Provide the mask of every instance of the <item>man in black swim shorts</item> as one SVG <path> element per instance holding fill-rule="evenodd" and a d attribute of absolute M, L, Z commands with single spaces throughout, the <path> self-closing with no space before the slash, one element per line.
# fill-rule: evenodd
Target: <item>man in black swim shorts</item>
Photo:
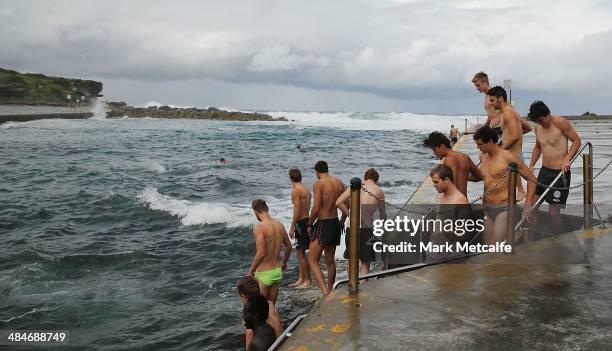
<path fill-rule="evenodd" d="M 309 217 L 308 230 L 311 239 L 309 247 L 309 255 L 308 259 L 311 272 L 313 272 L 321 290 L 324 295 L 329 294 L 335 281 L 336 269 L 334 258 L 335 254 L 336 246 L 340 244 L 341 232 L 342 228 L 338 219 L 336 200 L 342 193 L 346 187 L 338 178 L 331 176 L 328 172 L 328 164 L 324 161 L 318 161 L 314 167 L 316 175 L 318 179 L 313 186 L 314 203 Z M 323 250 L 325 253 L 325 257 L 328 275 L 326 282 L 319 264 L 319 260 Z"/>
<path fill-rule="evenodd" d="M 556 188 L 569 188 L 571 178 L 571 160 L 577 152 L 581 144 L 581 140 L 569 121 L 562 117 L 551 114 L 549 108 L 541 101 L 535 101 L 530 107 L 529 118 L 536 123 L 536 139 L 529 167 L 532 171 L 541 154 L 542 157 L 542 166 L 537 178 L 538 184 L 536 191 L 538 197 L 544 193 L 547 185 L 551 184 L 557 176 L 562 175 L 552 186 Z M 561 221 L 560 212 L 565 206 L 570 189 L 557 189 L 551 188 L 546 195 L 545 199 L 549 204 L 549 213 L 551 217 L 554 232 L 558 233 L 561 228 Z M 572 146 L 568 148 L 568 140 L 572 140 Z M 531 227 L 535 226 L 534 220 Z"/>
<path fill-rule="evenodd" d="M 290 287 L 303 288 L 310 288 L 312 283 L 308 261 L 305 253 L 309 249 L 310 239 L 307 229 L 311 200 L 311 193 L 302 182 L 302 176 L 300 170 L 296 168 L 289 169 L 289 175 L 293 187 L 291 196 L 293 207 L 293 215 L 289 235 L 296 238 L 297 244 L 296 250 L 297 254 L 299 275 L 297 281 L 289 285 Z"/>

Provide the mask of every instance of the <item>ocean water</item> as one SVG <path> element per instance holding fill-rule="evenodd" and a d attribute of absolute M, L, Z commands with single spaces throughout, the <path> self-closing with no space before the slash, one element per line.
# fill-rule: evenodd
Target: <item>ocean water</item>
<path fill-rule="evenodd" d="M 234 122 L 127 118 L 78 120 L 49 120 L 0 124 L 0 329 L 25 330 L 70 330 L 71 349 L 130 350 L 233 350 L 243 348 L 241 305 L 233 285 L 247 270 L 255 252 L 252 227 L 256 222 L 249 205 L 256 196 L 267 199 L 273 216 L 288 226 L 291 218 L 290 183 L 286 171 L 291 167 L 299 167 L 309 188 L 315 180 L 313 166 L 317 160 L 328 160 L 330 172 L 348 183 L 350 177 L 359 176 L 369 167 L 377 168 L 381 176 L 380 183 L 391 202 L 403 203 L 437 162 L 420 144 L 424 136 L 432 130 L 448 130 L 451 123 L 463 128 L 464 116 L 429 116 L 404 113 L 318 113 L 272 112 L 275 116 L 286 116 L 291 122 Z M 296 279 L 296 261 L 292 256 L 277 305 L 285 327 L 298 315 L 306 312 L 320 296 L 318 288 L 296 291 L 285 286 Z M 219 166 L 220 157 L 230 160 L 230 166 Z M 296 151 L 299 143 L 306 151 Z"/>

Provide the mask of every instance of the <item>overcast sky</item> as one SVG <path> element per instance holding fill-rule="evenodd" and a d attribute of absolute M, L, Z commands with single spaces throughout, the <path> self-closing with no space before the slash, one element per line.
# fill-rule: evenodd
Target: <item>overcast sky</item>
<path fill-rule="evenodd" d="M 522 115 L 534 99 L 543 99 L 555 113 L 578 114 L 588 109 L 596 113 L 612 113 L 609 101 L 612 88 L 612 1 L 605 0 L 518 0 L 514 1 L 450 0 L 274 1 L 270 0 L 176 1 L 29 1 L 2 1 L 0 9 L 0 67 L 22 71 L 99 80 L 103 82 L 105 98 L 140 105 L 153 101 L 169 104 L 202 106 L 211 105 L 256 110 L 322 110 L 426 112 L 447 114 L 482 113 L 482 96 L 475 91 L 470 81 L 476 71 L 486 70 L 495 86 L 505 79 L 513 79 L 513 99 Z"/>

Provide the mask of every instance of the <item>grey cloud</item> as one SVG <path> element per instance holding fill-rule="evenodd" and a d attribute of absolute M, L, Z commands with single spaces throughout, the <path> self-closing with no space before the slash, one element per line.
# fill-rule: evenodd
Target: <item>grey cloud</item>
<path fill-rule="evenodd" d="M 325 2 L 271 1 L 246 2 L 238 1 L 125 2 L 115 1 L 85 1 L 77 3 L 60 1 L 22 1 L 5 5 L 0 12 L 1 67 L 61 75 L 96 77 L 103 80 L 143 82 L 142 86 L 183 81 L 193 89 L 198 87 L 190 82 L 201 80 L 214 85 L 230 84 L 235 90 L 251 91 L 252 86 L 277 92 L 283 85 L 295 101 L 301 96 L 325 95 L 332 91 L 342 91 L 359 99 L 367 96 L 378 105 L 449 111 L 451 100 L 459 111 L 478 100 L 469 82 L 475 71 L 486 70 L 497 83 L 506 78 L 514 78 L 520 105 L 531 98 L 518 92 L 549 96 L 566 109 L 579 107 L 569 106 L 567 96 L 577 92 L 586 96 L 575 105 L 604 106 L 604 97 L 598 98 L 598 90 L 609 89 L 612 73 L 604 55 L 611 50 L 612 4 L 595 1 L 516 1 L 500 5 L 478 0 L 444 1 L 347 1 Z M 480 112 L 478 103 L 469 109 Z"/>

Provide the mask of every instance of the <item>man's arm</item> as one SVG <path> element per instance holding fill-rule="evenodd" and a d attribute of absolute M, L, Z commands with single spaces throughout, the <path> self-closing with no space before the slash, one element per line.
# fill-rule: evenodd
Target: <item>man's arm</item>
<path fill-rule="evenodd" d="M 566 156 L 564 158 L 562 165 L 562 169 L 565 174 L 570 170 L 571 166 L 570 161 L 578 151 L 581 145 L 581 139 L 578 135 L 575 130 L 571 125 L 569 121 L 562 117 L 558 117 L 559 126 L 564 136 L 568 139 L 572 141 L 572 145 Z"/>
<path fill-rule="evenodd" d="M 537 138 L 537 128 L 536 131 L 536 141 L 532 152 L 532 156 L 531 156 L 529 168 L 533 174 L 535 165 L 540 157 L 541 155 L 541 146 L 538 139 Z"/>
<path fill-rule="evenodd" d="M 468 161 L 469 159 L 470 166 L 468 174 L 468 181 L 477 182 L 484 180 L 481 170 L 473 163 L 472 159 L 468 156 Z"/>
<path fill-rule="evenodd" d="M 529 219 L 531 212 L 531 205 L 533 204 L 535 195 L 536 187 L 536 179 L 533 173 L 517 156 L 510 152 L 508 154 L 509 161 L 514 162 L 518 165 L 519 176 L 522 175 L 527 181 L 527 192 L 525 201 L 525 205 L 523 209 L 523 218 Z"/>
<path fill-rule="evenodd" d="M 285 227 L 281 224 L 282 228 L 283 239 L 284 251 L 282 269 L 284 272 L 287 268 L 287 263 L 291 254 L 292 249 L 292 245 L 287 234 Z"/>
<path fill-rule="evenodd" d="M 254 230 L 254 234 L 256 243 L 256 254 L 253 260 L 252 264 L 247 273 L 247 276 L 251 276 L 256 270 L 263 260 L 265 256 L 266 248 L 266 244 L 263 229 L 260 225 L 256 225 Z"/>
<path fill-rule="evenodd" d="M 351 190 L 348 187 L 338 198 L 336 201 L 336 206 L 340 209 L 343 214 L 344 215 L 348 216 L 349 214 L 349 209 L 348 207 Z"/>
<path fill-rule="evenodd" d="M 322 195 L 321 192 L 322 190 L 319 181 L 316 181 L 313 186 L 313 206 L 310 213 L 308 224 L 308 233 L 310 233 L 310 229 L 318 216 L 320 210 L 321 204 L 321 199 Z"/>
<path fill-rule="evenodd" d="M 528 121 L 523 118 L 519 117 L 519 118 L 521 125 L 522 129 L 522 133 L 525 134 L 531 131 L 532 129 L 531 125 L 528 122 Z"/>
<path fill-rule="evenodd" d="M 518 130 L 519 118 L 517 114 L 513 112 L 512 115 L 503 117 L 504 119 L 505 128 L 504 132 L 508 135 L 503 142 L 503 149 L 510 150 L 518 142 L 520 137 L 518 134 Z"/>
<path fill-rule="evenodd" d="M 381 188 L 380 193 L 380 197 L 382 201 L 378 201 L 379 218 L 383 220 L 386 220 L 387 218 L 386 211 L 385 200 L 384 202 L 385 196 L 384 192 Z"/>
<path fill-rule="evenodd" d="M 292 238 L 295 236 L 295 228 L 297 221 L 299 218 L 298 217 L 302 210 L 302 207 L 298 190 L 294 188 L 291 195 L 293 206 L 293 213 L 292 220 L 289 233 Z"/>

